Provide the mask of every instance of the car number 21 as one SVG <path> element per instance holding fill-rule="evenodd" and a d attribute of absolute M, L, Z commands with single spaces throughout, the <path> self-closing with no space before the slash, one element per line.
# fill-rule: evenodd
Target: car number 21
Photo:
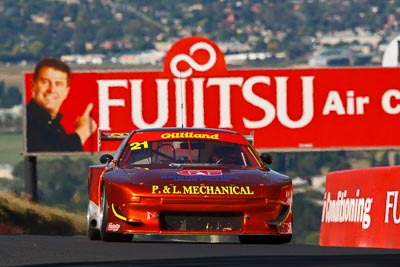
<path fill-rule="evenodd" d="M 142 141 L 144 142 L 134 142 L 130 144 L 131 150 L 137 150 L 144 149 L 148 148 L 148 142 L 146 141 Z"/>

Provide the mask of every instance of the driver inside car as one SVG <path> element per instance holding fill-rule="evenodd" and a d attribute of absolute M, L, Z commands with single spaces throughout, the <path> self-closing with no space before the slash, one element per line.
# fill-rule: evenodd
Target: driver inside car
<path fill-rule="evenodd" d="M 239 152 L 237 151 L 232 147 L 215 147 L 213 151 L 210 156 L 211 162 L 209 163 L 224 164 L 241 164 L 238 160 L 238 156 Z"/>

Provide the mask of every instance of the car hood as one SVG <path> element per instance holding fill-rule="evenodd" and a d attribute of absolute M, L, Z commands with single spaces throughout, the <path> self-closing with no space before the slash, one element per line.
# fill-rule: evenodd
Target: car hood
<path fill-rule="evenodd" d="M 161 168 L 137 167 L 125 169 L 118 169 L 108 172 L 103 175 L 104 182 L 108 184 L 110 190 L 116 195 L 127 193 L 139 196 L 177 198 L 190 196 L 195 197 L 219 198 L 224 197 L 263 198 L 267 196 L 272 197 L 277 197 L 282 187 L 291 185 L 291 179 L 286 176 L 272 170 L 263 170 L 256 168 L 231 168 L 221 165 L 187 165 L 183 166 Z"/>
<path fill-rule="evenodd" d="M 105 176 L 116 182 L 129 183 L 133 185 L 168 185 L 172 184 L 181 185 L 226 185 L 249 186 L 268 185 L 286 183 L 290 182 L 290 178 L 273 170 L 262 170 L 258 168 L 231 168 L 221 165 L 187 165 L 179 166 L 174 167 L 158 168 L 140 167 L 126 168 L 113 171 Z"/>

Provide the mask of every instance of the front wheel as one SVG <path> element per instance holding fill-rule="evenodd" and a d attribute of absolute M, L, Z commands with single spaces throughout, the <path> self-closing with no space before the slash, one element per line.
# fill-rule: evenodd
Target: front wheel
<path fill-rule="evenodd" d="M 108 223 L 108 207 L 107 196 L 105 188 L 105 186 L 103 186 L 101 197 L 100 218 L 100 234 L 101 240 L 105 241 L 116 242 L 128 242 L 132 241 L 133 235 L 131 234 L 121 234 L 109 233 L 106 231 Z"/>

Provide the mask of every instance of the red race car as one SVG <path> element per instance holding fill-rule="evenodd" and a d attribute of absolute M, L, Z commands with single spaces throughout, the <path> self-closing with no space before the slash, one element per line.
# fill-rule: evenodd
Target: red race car
<path fill-rule="evenodd" d="M 93 240 L 99 239 L 107 241 L 131 241 L 134 234 L 175 235 L 238 235 L 241 243 L 289 243 L 292 237 L 292 202 L 293 190 L 291 178 L 266 167 L 272 160 L 268 154 L 259 155 L 244 136 L 233 131 L 214 129 L 185 128 L 138 129 L 127 134 L 110 134 L 103 139 L 115 140 L 119 138 L 120 144 L 114 155 L 105 154 L 100 157 L 101 165 L 89 166 L 89 201 L 87 217 L 88 237 Z"/>

